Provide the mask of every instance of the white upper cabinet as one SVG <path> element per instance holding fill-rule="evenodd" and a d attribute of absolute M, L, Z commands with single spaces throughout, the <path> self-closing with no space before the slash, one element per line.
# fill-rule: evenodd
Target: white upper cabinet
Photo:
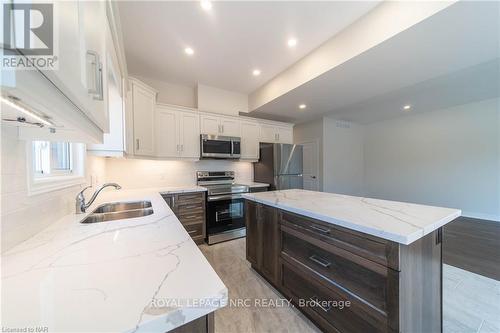
<path fill-rule="evenodd" d="M 131 79 L 132 97 L 133 128 L 134 146 L 134 154 L 144 156 L 155 156 L 155 128 L 154 123 L 155 119 L 156 91 L 136 79 Z"/>
<path fill-rule="evenodd" d="M 156 156 L 164 158 L 181 158 L 198 159 L 200 155 L 199 147 L 200 143 L 200 129 L 199 116 L 197 112 L 182 109 L 166 105 L 158 105 L 156 109 L 156 119 L 155 123 L 156 139 Z"/>
<path fill-rule="evenodd" d="M 179 136 L 180 136 L 179 117 L 178 112 L 162 106 L 157 106 L 156 111 L 155 131 L 156 133 L 156 156 L 161 157 L 178 157 L 180 153 Z"/>
<path fill-rule="evenodd" d="M 279 126 L 278 128 L 277 126 L 278 142 L 281 143 L 285 143 L 292 144 L 293 142 L 293 128 L 289 126 Z"/>
<path fill-rule="evenodd" d="M 239 118 L 235 117 L 220 116 L 204 114 L 200 114 L 201 130 L 201 134 L 205 134 L 225 136 L 229 136 L 240 137 L 240 122 Z"/>
<path fill-rule="evenodd" d="M 82 111 L 104 132 L 108 132 L 109 124 L 107 107 L 106 48 L 106 36 L 108 28 L 106 16 L 106 3 L 102 1 L 53 1 L 55 19 L 59 23 L 58 33 L 59 37 L 57 70 L 42 70 L 43 74 L 52 82 Z"/>
<path fill-rule="evenodd" d="M 235 117 L 221 117 L 220 122 L 222 132 L 221 134 L 225 136 L 240 137 L 241 133 L 240 132 L 240 122 L 239 118 Z"/>
<path fill-rule="evenodd" d="M 181 157 L 185 158 L 196 159 L 200 158 L 200 118 L 198 112 L 186 111 L 181 111 L 179 115 L 180 141 L 179 139 L 181 153 Z"/>
<path fill-rule="evenodd" d="M 276 128 L 274 125 L 266 124 L 261 124 L 260 129 L 260 142 L 267 142 L 272 143 L 277 142 Z"/>
<path fill-rule="evenodd" d="M 220 117 L 216 116 L 208 115 L 204 115 L 204 114 L 200 116 L 201 128 L 201 134 L 218 135 L 222 135 L 222 133 L 220 123 Z"/>
<path fill-rule="evenodd" d="M 258 121 L 246 120 L 241 120 L 241 159 L 258 160 L 259 158 L 259 147 L 260 129 Z"/>
<path fill-rule="evenodd" d="M 290 144 L 293 143 L 293 129 L 292 125 L 283 123 L 279 123 L 269 122 L 261 122 L 260 127 L 260 142 L 279 143 L 286 143 Z"/>

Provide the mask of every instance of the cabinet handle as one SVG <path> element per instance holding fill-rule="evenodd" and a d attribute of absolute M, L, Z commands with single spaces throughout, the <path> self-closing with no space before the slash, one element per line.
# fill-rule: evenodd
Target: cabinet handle
<path fill-rule="evenodd" d="M 310 260 L 316 263 L 325 268 L 328 268 L 331 264 L 330 262 L 325 259 L 318 256 L 314 254 L 309 257 L 309 261 Z"/>
<path fill-rule="evenodd" d="M 92 57 L 92 60 L 90 60 L 90 65 L 93 66 L 93 87 L 88 89 L 88 93 L 94 95 L 93 98 L 96 100 L 103 100 L 103 92 L 102 63 L 100 62 L 100 58 L 98 53 L 94 51 L 88 50 L 87 53 L 88 56 Z M 87 83 L 89 84 L 88 80 L 87 78 Z"/>
<path fill-rule="evenodd" d="M 180 147 L 181 147 L 181 151 L 183 151 L 183 144 L 181 144 Z"/>
<path fill-rule="evenodd" d="M 140 148 L 140 143 L 139 139 L 136 139 L 136 150 L 139 150 Z"/>
<path fill-rule="evenodd" d="M 277 136 L 278 134 L 278 141 L 280 141 L 280 134 L 278 132 Z"/>
<path fill-rule="evenodd" d="M 222 133 L 224 133 L 224 125 L 222 125 Z"/>
<path fill-rule="evenodd" d="M 176 151 L 179 152 L 179 144 L 177 144 L 176 147 Z"/>
<path fill-rule="evenodd" d="M 184 219 L 189 219 L 196 218 L 199 216 L 197 215 L 191 215 L 182 217 Z"/>
<path fill-rule="evenodd" d="M 192 235 L 190 234 L 195 234 L 199 231 L 195 230 L 191 230 L 193 231 L 188 231 L 188 234 Z"/>
<path fill-rule="evenodd" d="M 172 205 L 171 209 L 174 210 L 175 206 L 175 196 L 173 196 L 171 197 L 172 201 L 171 199 L 171 205 Z"/>
<path fill-rule="evenodd" d="M 317 231 L 322 233 L 324 234 L 328 234 L 330 233 L 330 229 L 323 228 L 313 225 L 311 225 L 310 228 Z"/>
<path fill-rule="evenodd" d="M 319 298 L 315 296 L 314 296 L 309 299 L 313 302 L 325 312 L 328 312 L 331 308 L 331 306 L 329 306 L 326 308 L 322 306 L 318 300 Z"/>

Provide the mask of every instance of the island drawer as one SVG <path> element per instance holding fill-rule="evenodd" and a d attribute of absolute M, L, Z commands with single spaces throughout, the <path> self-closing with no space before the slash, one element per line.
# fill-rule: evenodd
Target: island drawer
<path fill-rule="evenodd" d="M 280 210 L 280 224 L 299 231 L 306 235 L 313 237 L 372 261 L 391 268 L 395 270 L 399 270 L 399 244 L 359 232 L 336 226 L 326 222 L 320 221 L 311 218 Z"/>
<path fill-rule="evenodd" d="M 387 318 L 379 312 L 372 310 L 368 307 L 364 306 L 355 298 L 351 297 L 340 289 L 332 285 L 326 286 L 319 282 L 305 270 L 296 265 L 290 263 L 283 259 L 281 266 L 282 272 L 281 287 L 285 294 L 304 312 L 318 325 L 326 332 L 371 332 L 375 333 L 386 332 L 390 332 L 387 323 Z"/>
<path fill-rule="evenodd" d="M 187 212 L 183 214 L 178 214 L 177 216 L 181 223 L 185 225 L 186 224 L 191 224 L 204 223 L 205 221 L 205 214 L 202 212 L 196 211 L 194 212 Z"/>
<path fill-rule="evenodd" d="M 177 195 L 177 203 L 178 205 L 185 204 L 200 204 L 204 203 L 204 193 L 202 192 L 196 192 L 192 193 L 182 193 Z"/>
<path fill-rule="evenodd" d="M 357 297 L 377 308 L 384 313 L 387 311 L 387 289 L 390 283 L 398 283 L 398 272 L 341 248 L 325 242 L 286 226 L 282 226 L 281 231 L 281 239 L 282 243 L 281 256 L 291 258 L 307 267 L 320 277 L 324 279 L 329 283 L 341 286 Z"/>
<path fill-rule="evenodd" d="M 181 203 L 176 203 L 176 208 L 177 216 L 189 215 L 200 214 L 204 214 L 205 209 L 203 203 L 189 203 L 185 204 Z"/>
<path fill-rule="evenodd" d="M 196 224 L 192 224 L 184 225 L 184 227 L 188 233 L 191 237 L 203 236 L 203 223 L 200 223 Z"/>

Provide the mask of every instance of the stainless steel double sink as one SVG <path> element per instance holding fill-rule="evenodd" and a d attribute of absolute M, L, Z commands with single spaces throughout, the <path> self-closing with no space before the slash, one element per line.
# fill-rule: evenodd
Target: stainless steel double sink
<path fill-rule="evenodd" d="M 153 214 L 153 210 L 152 205 L 150 201 L 137 201 L 133 202 L 118 202 L 103 204 L 99 206 L 80 223 L 92 223 L 103 222 L 116 220 L 134 218 L 146 216 Z"/>

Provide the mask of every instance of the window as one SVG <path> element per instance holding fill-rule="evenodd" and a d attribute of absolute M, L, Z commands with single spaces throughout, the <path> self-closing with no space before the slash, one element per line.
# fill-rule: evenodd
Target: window
<path fill-rule="evenodd" d="M 35 194 L 54 190 L 83 183 L 84 177 L 83 167 L 85 150 L 83 144 L 64 142 L 34 141 L 28 143 L 29 163 L 29 186 L 30 194 Z"/>

